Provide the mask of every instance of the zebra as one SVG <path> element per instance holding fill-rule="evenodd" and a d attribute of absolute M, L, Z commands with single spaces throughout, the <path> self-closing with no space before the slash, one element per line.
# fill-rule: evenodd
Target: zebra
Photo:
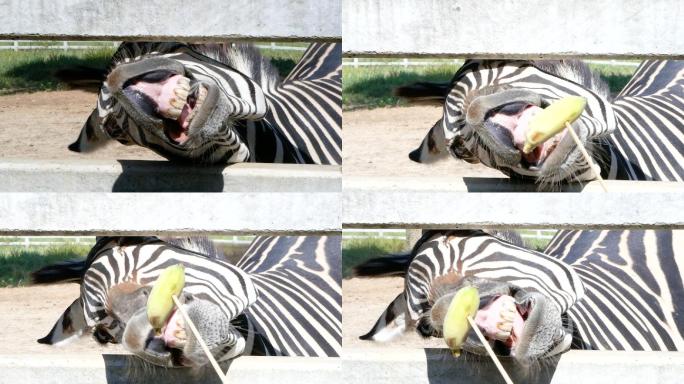
<path fill-rule="evenodd" d="M 143 146 L 172 161 L 199 164 L 224 164 L 242 162 L 341 164 L 341 45 L 336 43 L 312 43 L 295 66 L 282 81 L 274 66 L 253 45 L 236 43 L 189 45 L 180 43 L 125 43 L 121 44 L 113 56 L 108 70 L 103 73 L 93 70 L 63 70 L 56 76 L 75 85 L 86 84 L 105 78 L 99 89 L 97 105 L 85 123 L 76 141 L 68 147 L 74 152 L 91 152 L 114 139 L 122 144 Z"/>
<path fill-rule="evenodd" d="M 147 319 L 146 304 L 152 284 L 167 266 L 182 263 L 185 267 L 185 285 L 180 296 L 181 302 L 217 361 L 226 361 L 242 355 L 286 356 L 339 356 L 341 349 L 341 295 L 340 236 L 256 237 L 237 264 L 229 264 L 209 240 L 200 238 L 171 239 L 167 241 L 154 237 L 103 237 L 98 239 L 85 260 L 71 261 L 47 266 L 33 273 L 33 281 L 37 284 L 76 282 L 80 284 L 80 295 L 64 312 L 47 335 L 37 341 L 44 344 L 61 345 L 84 335 L 90 335 L 101 344 L 116 343 L 151 364 L 166 367 L 200 367 L 208 362 L 194 335 L 186 330 L 182 317 L 174 311 L 160 335 L 156 334 Z"/>
<path fill-rule="evenodd" d="M 371 330 L 360 338 L 382 342 L 390 341 L 411 328 L 424 337 L 442 337 L 442 325 L 449 303 L 459 288 L 475 285 L 481 296 L 480 307 L 475 318 L 496 354 L 511 357 L 522 366 L 529 366 L 571 349 L 684 351 L 684 273 L 674 252 L 684 244 L 684 235 L 678 231 L 559 231 L 543 252 L 528 250 L 522 242 L 503 237 L 498 233 L 479 230 L 427 230 L 410 253 L 372 259 L 354 268 L 354 275 L 359 277 L 402 276 L 405 280 L 405 289 L 388 305 Z M 487 355 L 484 348 L 471 330 L 462 349 L 477 355 Z M 503 313 L 513 305 L 513 315 Z"/>
<path fill-rule="evenodd" d="M 629 82 L 616 97 L 611 99 L 607 84 L 585 64 L 578 60 L 542 61 L 467 60 L 448 85 L 421 83 L 397 89 L 397 94 L 414 101 L 433 102 L 443 105 L 443 116 L 429 131 L 419 147 L 408 156 L 416 162 L 428 163 L 450 156 L 497 169 L 511 177 L 538 182 L 541 189 L 550 189 L 563 182 L 592 180 L 595 176 L 570 136 L 562 132 L 527 156 L 521 152 L 522 143 L 516 133 L 526 128 L 526 118 L 535 111 L 564 96 L 577 95 L 587 98 L 587 105 L 582 115 L 572 126 L 599 167 L 601 176 L 608 179 L 681 181 L 684 177 L 683 135 L 684 117 L 684 61 L 643 61 Z"/>
<path fill-rule="evenodd" d="M 425 337 L 440 336 L 444 305 L 460 286 L 476 285 L 483 293 L 481 326 L 500 355 L 510 355 L 523 364 L 555 356 L 571 348 L 610 350 L 684 350 L 683 333 L 684 277 L 676 251 L 683 246 L 682 231 L 652 230 L 559 230 L 542 253 L 529 250 L 523 244 L 497 234 L 474 229 L 465 231 L 427 231 L 410 254 L 371 260 L 357 268 L 357 276 L 397 275 L 406 277 L 406 288 L 390 305 L 364 339 L 385 341 L 412 327 Z M 467 60 L 448 85 L 421 83 L 397 89 L 397 94 L 416 101 L 444 103 L 443 117 L 432 127 L 419 147 L 408 156 L 424 164 L 449 156 L 498 169 L 513 178 L 532 180 L 546 190 L 562 182 L 592 180 L 593 173 L 568 137 L 562 134 L 526 159 L 515 139 L 515 129 L 524 127 L 525 111 L 542 107 L 565 95 L 580 95 L 588 99 L 586 111 L 572 126 L 597 162 L 605 179 L 681 181 L 684 169 L 682 160 L 684 116 L 684 61 L 644 61 L 621 92 L 611 101 L 606 84 L 580 61 L 532 61 Z M 503 308 L 509 308 L 515 304 L 514 324 L 506 322 L 502 331 L 484 320 Z M 470 336 L 464 349 L 484 355 L 480 343 Z"/>

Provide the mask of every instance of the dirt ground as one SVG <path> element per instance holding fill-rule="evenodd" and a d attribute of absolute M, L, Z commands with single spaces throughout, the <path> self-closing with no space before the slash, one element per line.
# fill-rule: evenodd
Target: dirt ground
<path fill-rule="evenodd" d="M 68 145 L 75 141 L 83 125 L 95 106 L 97 98 L 96 94 L 82 91 L 73 90 L 69 91 L 39 92 L 0 96 L 0 142 L 2 146 L 0 158 L 16 158 L 45 160 L 58 159 L 77 159 L 87 157 L 101 159 L 124 159 L 153 160 L 162 158 L 151 151 L 138 146 L 124 146 L 115 141 L 95 152 L 85 155 L 72 152 L 67 149 Z"/>
<path fill-rule="evenodd" d="M 10 288 L 0 288 L 0 340 L 11 341 L 11 349 L 13 354 L 29 354 L 82 353 L 124 353 L 123 349 L 117 345 L 100 346 L 97 342 L 90 337 L 84 337 L 64 346 L 56 347 L 40 344 L 35 340 L 48 334 L 54 324 L 64 311 L 79 295 L 78 284 L 62 284 L 49 286 Z"/>
<path fill-rule="evenodd" d="M 417 106 L 419 107 L 387 108 L 343 112 L 343 173 L 349 176 L 429 176 L 440 175 L 500 177 L 500 173 L 485 167 L 449 159 L 429 166 L 411 162 L 407 154 L 418 146 L 429 129 L 441 116 L 441 107 Z M 0 96 L 0 141 L 3 145 L 0 151 L 0 158 L 17 158 L 45 160 L 58 159 L 79 159 L 83 158 L 157 160 L 163 159 L 151 151 L 137 146 L 124 146 L 116 142 L 87 155 L 70 152 L 67 148 L 77 137 L 83 124 L 95 106 L 96 94 L 76 90 L 66 91 L 42 92 Z"/>
<path fill-rule="evenodd" d="M 124 353 L 123 348 L 117 345 L 101 346 L 90 337 L 84 337 L 64 346 L 56 347 L 39 344 L 35 340 L 46 335 L 62 313 L 79 295 L 77 284 L 62 284 L 49 286 L 10 288 L 0 288 L 0 340 L 11 340 L 13 353 L 20 354 L 89 353 Z M 357 339 L 371 329 L 375 322 L 388 305 L 403 289 L 403 278 L 363 279 L 343 279 L 343 348 L 401 347 L 412 348 L 443 347 L 443 341 L 436 339 L 424 340 L 414 332 L 410 332 L 387 344 L 381 344 Z"/>
<path fill-rule="evenodd" d="M 444 342 L 440 339 L 423 339 L 414 330 L 398 337 L 394 341 L 387 343 L 380 343 L 362 340 L 357 338 L 369 331 L 389 304 L 403 289 L 403 278 L 387 278 L 367 279 L 354 278 L 343 280 L 343 348 L 399 347 L 404 348 L 439 348 L 444 347 Z"/>
<path fill-rule="evenodd" d="M 381 108 L 369 110 L 359 110 L 343 113 L 343 176 L 432 176 L 483 177 L 503 177 L 502 173 L 481 165 L 474 165 L 451 158 L 428 165 L 412 162 L 407 155 L 419 146 L 429 130 L 442 115 L 442 108 L 430 106 L 411 106 L 413 107 Z"/>

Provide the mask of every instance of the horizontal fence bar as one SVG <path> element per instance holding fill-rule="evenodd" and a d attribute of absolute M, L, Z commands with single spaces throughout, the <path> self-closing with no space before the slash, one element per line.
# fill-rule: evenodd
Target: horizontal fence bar
<path fill-rule="evenodd" d="M 356 176 L 346 176 L 343 181 L 343 188 L 344 192 L 361 191 L 394 191 L 447 192 L 538 192 L 541 187 L 537 184 L 508 178 L 478 177 L 452 177 L 448 178 L 428 176 L 413 177 L 393 176 L 380 177 Z M 604 182 L 610 192 L 677 192 L 684 193 L 684 183 L 678 182 L 643 181 L 621 180 L 608 180 Z M 603 192 L 601 186 L 597 181 L 583 183 L 570 183 L 559 186 L 559 192 Z"/>
<path fill-rule="evenodd" d="M 167 161 L 123 160 L 114 161 L 90 160 L 84 157 L 84 160 L 53 160 L 49 161 L 4 159 L 0 161 L 0 192 L 253 192 L 341 192 L 341 167 L 333 165 L 243 163 L 226 166 L 191 166 L 174 164 Z"/>
<path fill-rule="evenodd" d="M 655 188 L 648 192 L 640 192 L 635 181 L 634 192 L 619 192 L 616 187 L 612 192 L 591 192 L 592 188 L 586 188 L 584 193 L 473 193 L 458 191 L 429 190 L 429 185 L 422 185 L 426 188 L 406 188 L 419 183 L 406 180 L 403 188 L 377 189 L 366 187 L 348 187 L 346 180 L 343 195 L 343 223 L 345 228 L 482 228 L 495 229 L 518 228 L 543 229 L 638 228 L 684 228 L 684 196 L 681 192 L 661 191 Z M 607 182 L 609 190 L 616 184 Z"/>
<path fill-rule="evenodd" d="M 426 56 L 520 58 L 557 58 L 580 57 L 627 58 L 684 58 L 684 25 L 681 21 L 682 5 L 678 0 L 618 0 L 607 2 L 588 0 L 567 1 L 527 0 L 508 1 L 492 0 L 468 1 L 438 0 L 423 2 L 412 0 L 357 0 L 342 2 L 343 50 L 347 56 Z"/>
<path fill-rule="evenodd" d="M 4 193 L 0 202 L 0 235 L 14 236 L 53 235 L 161 235 L 216 234 L 247 235 L 270 234 L 338 234 L 341 229 L 341 193 L 323 193 L 239 193 L 205 194 L 183 193 L 161 194 L 77 193 Z"/>
<path fill-rule="evenodd" d="M 684 374 L 684 352 L 615 352 L 593 351 L 571 351 L 556 358 L 547 359 L 540 365 L 526 366 L 513 363 L 510 358 L 502 358 L 502 363 L 514 383 L 563 384 L 600 384 L 609 383 L 632 384 L 657 383 L 680 383 Z M 343 350 L 343 383 L 355 383 L 394 384 L 398 382 L 417 384 L 467 383 L 471 384 L 500 383 L 504 382 L 489 358 L 470 355 L 454 358 L 447 349 L 417 349 L 357 348 Z"/>
<path fill-rule="evenodd" d="M 0 369 L 3 373 L 0 377 L 0 383 L 87 384 L 162 383 L 167 384 L 196 383 L 217 384 L 221 383 L 216 374 L 208 365 L 202 369 L 166 369 L 149 365 L 130 355 L 99 354 L 80 354 L 57 353 L 48 355 L 0 355 Z M 339 383 L 342 362 L 340 358 L 272 357 L 249 357 L 238 357 L 230 363 L 222 363 L 223 370 L 227 370 L 227 378 L 229 383 L 271 384 L 276 382 L 280 384 L 325 383 Z"/>
<path fill-rule="evenodd" d="M 92 45 L 76 44 L 76 45 L 65 42 L 55 42 L 58 44 L 52 45 L 20 45 L 18 40 L 0 40 L 0 50 L 12 50 L 16 51 L 21 50 L 41 50 L 45 49 L 50 50 L 62 50 L 66 51 L 73 50 L 85 50 L 96 49 L 117 48 L 120 42 L 112 42 L 108 44 Z M 261 49 L 292 51 L 305 51 L 308 47 L 301 47 L 277 45 L 265 45 L 259 44 L 254 46 Z M 25 40 L 21 43 L 28 43 L 33 42 L 30 40 Z"/>
<path fill-rule="evenodd" d="M 125 0 L 112 1 L 106 0 L 87 1 L 77 0 L 62 0 L 53 2 L 38 0 L 5 0 L 0 3 L 0 39 L 62 40 L 86 40 L 197 41 L 232 39 L 278 40 L 339 40 L 341 36 L 340 14 L 341 10 L 340 0 L 303 0 L 283 2 L 278 0 L 207 0 L 189 5 L 181 0 L 151 1 Z"/>

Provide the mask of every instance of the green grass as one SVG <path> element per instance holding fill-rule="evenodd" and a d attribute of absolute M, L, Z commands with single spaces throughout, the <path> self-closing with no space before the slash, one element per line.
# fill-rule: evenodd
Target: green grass
<path fill-rule="evenodd" d="M 60 51 L 44 50 L 21 51 L 17 52 L 11 51 L 0 51 L 0 94 L 10 94 L 14 93 L 64 89 L 66 87 L 53 78 L 54 72 L 60 69 L 77 66 L 84 66 L 102 68 L 106 67 L 113 52 L 113 47 L 94 50 L 77 50 L 66 53 Z"/>
<path fill-rule="evenodd" d="M 352 268 L 357 265 L 371 258 L 387 255 L 387 254 L 401 252 L 407 248 L 407 242 L 404 240 L 370 238 L 366 239 L 345 239 L 342 243 L 342 256 L 343 278 L 351 277 Z"/>
<path fill-rule="evenodd" d="M 449 82 L 460 65 L 446 61 L 444 65 L 424 66 L 415 66 L 406 68 L 395 66 L 371 66 L 355 68 L 351 66 L 345 66 L 343 72 L 343 109 L 348 110 L 363 108 L 374 108 L 392 106 L 401 106 L 407 104 L 391 94 L 397 86 L 407 85 L 416 82 Z M 612 94 L 617 94 L 629 80 L 636 68 L 631 66 L 613 66 L 601 64 L 589 64 L 591 69 L 598 72 L 608 83 Z M 383 61 L 381 58 L 376 61 Z"/>
<path fill-rule="evenodd" d="M 343 109 L 348 110 L 360 108 L 371 108 L 406 105 L 404 101 L 400 100 L 391 93 L 396 87 L 421 81 L 438 82 L 448 82 L 453 76 L 458 68 L 456 64 L 446 65 L 402 68 L 395 66 L 374 66 L 354 68 L 346 65 L 343 70 Z"/>
<path fill-rule="evenodd" d="M 31 272 L 49 264 L 55 263 L 60 261 L 83 258 L 87 255 L 91 247 L 87 245 L 61 245 L 47 247 L 13 248 L 4 247 L 0 248 L 0 287 L 17 286 L 23 286 L 29 284 L 29 276 Z"/>
<path fill-rule="evenodd" d="M 53 76 L 56 71 L 61 69 L 79 66 L 98 68 L 106 68 L 115 49 L 108 43 L 103 49 L 71 50 L 66 52 L 55 50 L 28 50 L 15 52 L 10 50 L 0 50 L 0 95 L 25 92 L 48 91 L 66 89 L 66 85 L 57 81 Z M 302 51 L 293 51 L 262 49 L 261 51 L 264 56 L 270 57 L 272 62 L 282 76 L 286 76 L 292 69 L 303 53 Z M 40 45 L 41 42 L 32 42 L 32 45 Z M 42 42 L 42 44 L 55 44 L 52 42 Z"/>

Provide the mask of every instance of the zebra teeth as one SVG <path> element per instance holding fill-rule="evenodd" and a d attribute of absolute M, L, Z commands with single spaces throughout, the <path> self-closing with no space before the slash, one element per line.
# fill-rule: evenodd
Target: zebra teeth
<path fill-rule="evenodd" d="M 164 111 L 159 111 L 160 115 L 166 118 L 174 120 L 179 119 L 177 118 L 181 115 L 182 107 L 181 105 L 180 109 L 172 100 L 171 105 L 174 107 Z"/>
<path fill-rule="evenodd" d="M 506 332 L 510 334 L 513 325 L 512 321 L 505 321 L 503 322 L 498 322 L 497 325 L 497 329 L 501 331 Z"/>
<path fill-rule="evenodd" d="M 506 341 L 511 337 L 511 333 L 509 330 L 508 332 L 504 331 L 498 331 L 494 336 L 495 339 L 501 341 Z"/>
<path fill-rule="evenodd" d="M 187 120 L 188 122 L 192 122 L 192 121 L 197 114 L 206 98 L 207 94 L 207 90 L 204 86 L 200 85 L 197 92 L 197 96 L 195 104 Z"/>
<path fill-rule="evenodd" d="M 174 90 L 174 93 L 177 97 L 178 98 L 173 100 L 186 100 L 190 92 L 190 88 L 189 85 L 180 84 L 180 81 L 178 85 Z"/>

